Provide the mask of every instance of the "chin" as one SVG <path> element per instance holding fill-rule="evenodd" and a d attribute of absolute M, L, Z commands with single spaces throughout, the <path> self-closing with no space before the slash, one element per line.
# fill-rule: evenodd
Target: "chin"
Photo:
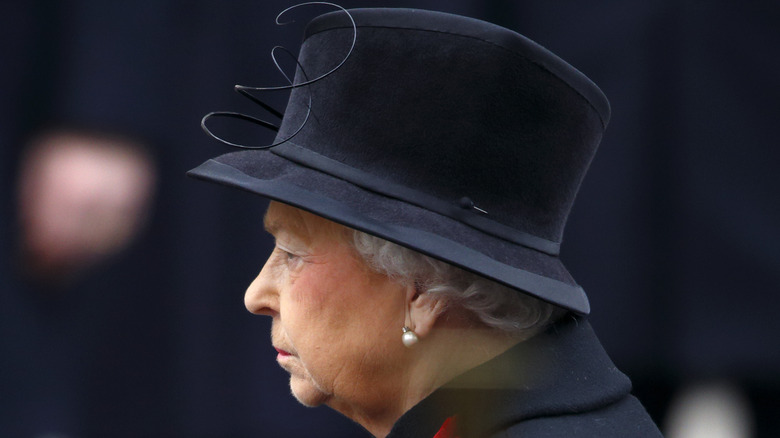
<path fill-rule="evenodd" d="M 309 407 L 316 407 L 324 404 L 329 400 L 330 396 L 314 384 L 313 382 L 306 378 L 302 378 L 291 376 L 290 383 L 290 388 L 293 396 L 303 405 Z"/>

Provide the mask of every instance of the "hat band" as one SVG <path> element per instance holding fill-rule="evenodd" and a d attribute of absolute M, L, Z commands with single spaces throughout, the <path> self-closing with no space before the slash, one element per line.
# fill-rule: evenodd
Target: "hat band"
<path fill-rule="evenodd" d="M 370 174 L 294 144 L 289 141 L 269 149 L 273 153 L 300 164 L 334 176 L 376 193 L 403 201 L 421 208 L 452 218 L 483 232 L 510 242 L 554 256 L 558 256 L 560 251 L 560 243 L 517 230 L 489 219 L 484 214 L 472 208 L 463 208 L 458 201 L 447 202 L 435 197 L 399 184 L 392 183 L 378 178 Z"/>

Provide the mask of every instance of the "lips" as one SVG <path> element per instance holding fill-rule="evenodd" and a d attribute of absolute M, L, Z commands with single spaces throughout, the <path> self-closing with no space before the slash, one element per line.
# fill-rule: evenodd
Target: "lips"
<path fill-rule="evenodd" d="M 278 355 L 282 357 L 289 356 L 291 355 L 291 353 L 276 347 L 274 347 L 278 354 Z"/>

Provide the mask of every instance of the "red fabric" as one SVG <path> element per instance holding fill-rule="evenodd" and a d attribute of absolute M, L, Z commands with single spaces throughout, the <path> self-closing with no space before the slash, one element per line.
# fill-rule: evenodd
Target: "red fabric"
<path fill-rule="evenodd" d="M 445 421 L 439 430 L 433 438 L 459 438 L 457 434 L 457 423 L 455 417 L 448 417 Z"/>

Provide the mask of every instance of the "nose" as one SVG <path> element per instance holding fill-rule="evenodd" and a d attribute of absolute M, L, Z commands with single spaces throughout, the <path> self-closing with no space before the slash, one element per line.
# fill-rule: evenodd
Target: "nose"
<path fill-rule="evenodd" d="M 244 303 L 247 310 L 253 314 L 260 315 L 274 316 L 278 314 L 279 310 L 279 302 L 278 285 L 274 275 L 271 263 L 267 262 L 258 275 L 252 282 L 246 290 L 244 298 Z"/>

